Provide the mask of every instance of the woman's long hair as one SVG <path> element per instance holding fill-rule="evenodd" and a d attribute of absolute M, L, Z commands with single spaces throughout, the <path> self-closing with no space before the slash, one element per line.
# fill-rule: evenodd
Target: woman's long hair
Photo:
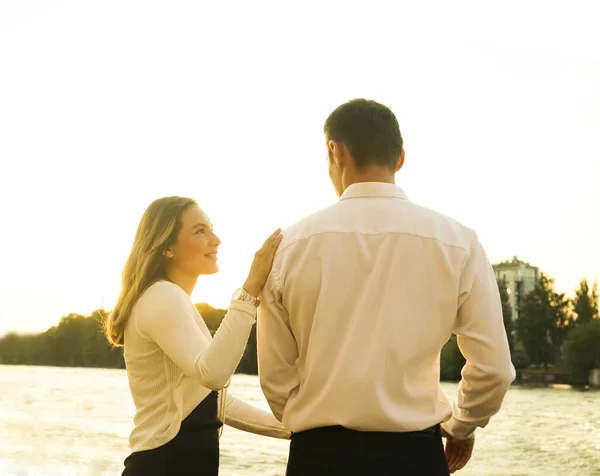
<path fill-rule="evenodd" d="M 106 319 L 104 325 L 104 332 L 109 342 L 114 346 L 123 346 L 125 326 L 133 308 L 144 291 L 157 281 L 166 278 L 166 271 L 164 251 L 174 244 L 182 225 L 181 218 L 183 213 L 190 207 L 197 204 L 193 199 L 182 197 L 173 196 L 158 199 L 151 203 L 145 212 L 138 226 L 131 251 L 123 270 L 121 293 L 115 306 Z"/>

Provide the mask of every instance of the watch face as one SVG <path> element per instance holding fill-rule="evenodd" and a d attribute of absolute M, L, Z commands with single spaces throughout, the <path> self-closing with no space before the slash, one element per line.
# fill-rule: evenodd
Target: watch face
<path fill-rule="evenodd" d="M 233 299 L 238 300 L 242 297 L 243 291 L 242 289 L 239 289 L 235 291 Z"/>

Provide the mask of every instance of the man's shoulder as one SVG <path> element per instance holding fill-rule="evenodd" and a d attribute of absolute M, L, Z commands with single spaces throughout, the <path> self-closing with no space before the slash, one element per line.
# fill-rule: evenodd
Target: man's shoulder
<path fill-rule="evenodd" d="M 433 221 L 437 221 L 469 234 L 475 233 L 474 229 L 455 218 L 439 211 L 413 202 L 410 202 L 414 210 L 415 214 Z"/>
<path fill-rule="evenodd" d="M 469 248 L 477 237 L 476 230 L 453 217 L 441 212 L 410 201 L 410 207 L 411 211 L 410 216 L 413 220 L 421 224 L 425 234 L 429 233 L 440 241 L 444 242 L 449 245 L 465 248 Z"/>
<path fill-rule="evenodd" d="M 326 229 L 326 225 L 331 219 L 335 213 L 338 203 L 336 203 L 316 211 L 298 220 L 283 230 L 282 233 L 283 237 L 280 249 L 285 248 L 300 241 L 302 241 L 322 232 Z"/>
<path fill-rule="evenodd" d="M 376 224 L 374 229 L 390 232 L 404 232 L 420 236 L 426 239 L 434 239 L 447 245 L 468 249 L 477 238 L 475 230 L 456 219 L 443 213 L 411 201 L 403 201 L 401 205 L 395 205 L 390 209 L 386 209 L 385 215 L 389 220 L 383 226 Z M 321 209 L 297 221 L 282 231 L 283 238 L 279 251 L 287 249 L 294 245 L 327 232 L 345 230 L 348 226 L 349 211 L 344 208 L 344 202 L 336 202 L 336 203 Z"/>

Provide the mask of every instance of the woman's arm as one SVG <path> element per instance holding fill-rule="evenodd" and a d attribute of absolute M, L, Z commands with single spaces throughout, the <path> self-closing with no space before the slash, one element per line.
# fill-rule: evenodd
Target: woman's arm
<path fill-rule="evenodd" d="M 224 423 L 237 429 L 261 435 L 282 439 L 290 439 L 292 433 L 285 429 L 279 421 L 269 412 L 264 411 L 230 395 L 227 395 L 226 400 L 225 419 Z"/>
<path fill-rule="evenodd" d="M 194 318 L 193 306 L 187 294 L 178 286 L 169 282 L 160 282 L 153 285 L 140 300 L 139 305 L 135 312 L 135 323 L 141 336 L 154 341 L 169 358 L 188 375 L 194 377 L 204 386 L 212 390 L 220 390 L 224 386 L 239 364 L 256 318 L 256 308 L 250 303 L 232 300 L 229 310 L 211 342 L 201 331 Z"/>
<path fill-rule="evenodd" d="M 220 390 L 227 382 L 240 362 L 252 328 L 256 321 L 256 308 L 253 304 L 239 300 L 232 300 L 228 311 L 212 340 L 202 333 L 194 318 L 196 312 L 189 297 L 182 288 L 168 281 L 161 281 L 149 287 L 136 305 L 134 324 L 141 336 L 153 341 L 189 376 L 197 378 L 202 385 L 212 390 Z M 270 272 L 274 256 L 281 240 L 281 230 L 277 229 L 256 253 L 246 283 L 246 291 L 256 296 L 260 293 Z"/>

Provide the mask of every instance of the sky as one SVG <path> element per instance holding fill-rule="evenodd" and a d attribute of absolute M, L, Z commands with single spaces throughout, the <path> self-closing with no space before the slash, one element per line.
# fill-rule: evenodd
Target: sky
<path fill-rule="evenodd" d="M 443 2 L 278 2 L 22 1 L 0 3 L 0 249 L 0 332 L 42 332 L 70 312 L 86 314 L 104 305 L 109 310 L 119 294 L 121 274 L 141 215 L 153 199 L 168 195 L 192 196 L 209 215 L 221 240 L 219 274 L 200 278 L 192 299 L 226 308 L 234 290 L 244 282 L 255 251 L 273 231 L 338 200 L 328 178 L 322 126 L 328 114 L 341 103 L 360 96 L 389 105 L 398 118 L 405 144 L 407 162 L 396 178 L 411 200 L 449 215 L 476 230 L 492 262 L 519 257 L 555 277 L 557 289 L 572 296 L 581 278 L 600 279 L 600 31 L 593 1 Z"/>

